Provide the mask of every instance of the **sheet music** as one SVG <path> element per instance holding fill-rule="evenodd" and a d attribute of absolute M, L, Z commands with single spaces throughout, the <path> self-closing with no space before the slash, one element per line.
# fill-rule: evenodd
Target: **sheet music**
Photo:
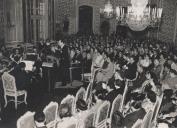
<path fill-rule="evenodd" d="M 34 61 L 33 61 L 24 60 L 20 62 L 24 62 L 26 65 L 26 66 L 25 70 L 28 71 L 32 71 L 34 63 Z"/>
<path fill-rule="evenodd" d="M 53 68 L 51 67 L 53 67 L 53 63 L 45 62 L 43 62 L 42 66 L 45 67 Z"/>

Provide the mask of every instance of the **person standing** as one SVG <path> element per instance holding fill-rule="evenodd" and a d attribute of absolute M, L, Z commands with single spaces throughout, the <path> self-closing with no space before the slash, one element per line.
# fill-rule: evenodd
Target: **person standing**
<path fill-rule="evenodd" d="M 61 49 L 60 64 L 60 72 L 61 78 L 62 86 L 65 86 L 67 82 L 68 75 L 68 71 L 70 64 L 70 63 L 69 48 L 66 46 L 62 40 L 60 40 L 58 41 L 58 45 L 59 45 Z"/>

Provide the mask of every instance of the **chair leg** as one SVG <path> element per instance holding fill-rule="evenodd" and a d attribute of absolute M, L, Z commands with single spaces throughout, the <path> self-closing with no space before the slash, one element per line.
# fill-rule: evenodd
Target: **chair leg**
<path fill-rule="evenodd" d="M 7 105 L 7 98 L 5 94 L 4 97 L 5 103 L 4 107 L 8 106 Z"/>
<path fill-rule="evenodd" d="M 15 108 L 17 111 L 17 96 L 15 96 Z"/>
<path fill-rule="evenodd" d="M 27 93 L 25 93 L 24 100 L 25 104 L 27 104 Z"/>

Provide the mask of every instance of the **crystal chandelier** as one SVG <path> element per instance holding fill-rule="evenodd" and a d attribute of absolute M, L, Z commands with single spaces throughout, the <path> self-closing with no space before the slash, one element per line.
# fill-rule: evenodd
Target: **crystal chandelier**
<path fill-rule="evenodd" d="M 119 6 L 115 8 L 115 12 L 110 1 L 111 0 L 108 0 L 108 1 L 105 5 L 104 9 L 100 9 L 101 16 L 102 16 L 109 19 L 114 17 L 115 15 L 119 25 L 127 26 L 134 31 L 141 31 L 147 28 L 147 27 L 151 27 L 156 28 L 154 27 L 159 27 L 161 21 L 162 13 L 162 0 L 159 0 L 159 2 L 156 6 L 152 7 L 151 6 L 148 1 L 149 0 L 131 0 L 131 6 L 123 7 L 124 6 Z"/>
<path fill-rule="evenodd" d="M 118 20 L 118 24 L 121 25 L 126 25 L 131 29 L 134 31 L 141 31 L 147 28 L 148 27 L 159 27 L 160 22 L 161 20 L 162 12 L 162 8 L 160 7 L 155 7 L 151 8 L 149 4 L 148 6 L 148 0 L 131 0 L 131 6 L 126 7 L 122 7 L 120 6 L 116 7 L 116 19 Z"/>
<path fill-rule="evenodd" d="M 113 18 L 114 12 L 113 6 L 112 5 L 110 1 L 111 0 L 108 0 L 106 4 L 105 5 L 104 9 L 100 9 L 100 13 L 102 17 L 103 15 L 103 17 L 108 19 Z"/>

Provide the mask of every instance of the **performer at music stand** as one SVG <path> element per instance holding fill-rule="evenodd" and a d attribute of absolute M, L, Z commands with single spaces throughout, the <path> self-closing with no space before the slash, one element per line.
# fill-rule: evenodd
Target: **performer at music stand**
<path fill-rule="evenodd" d="M 66 86 L 68 75 L 68 71 L 70 64 L 69 54 L 69 50 L 67 46 L 66 46 L 62 40 L 60 40 L 57 42 L 61 49 L 61 53 L 60 64 L 60 74 L 61 78 L 62 86 Z"/>

